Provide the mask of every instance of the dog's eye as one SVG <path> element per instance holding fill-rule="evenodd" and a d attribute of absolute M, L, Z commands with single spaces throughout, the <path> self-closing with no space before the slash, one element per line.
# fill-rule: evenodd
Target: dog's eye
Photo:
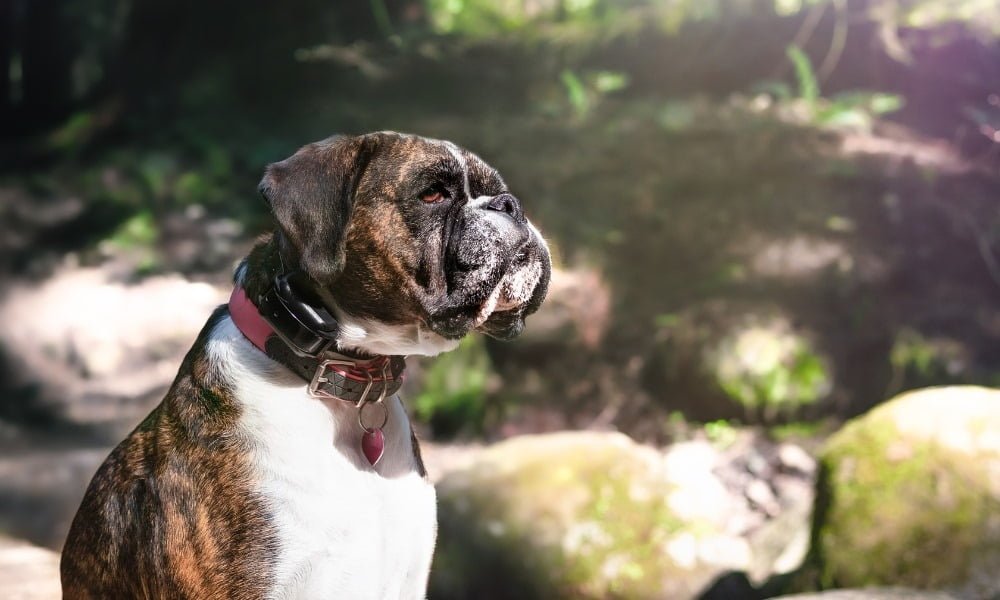
<path fill-rule="evenodd" d="M 426 203 L 431 204 L 437 203 L 443 200 L 446 196 L 446 194 L 440 190 L 429 189 L 424 192 L 420 196 L 422 201 Z"/>

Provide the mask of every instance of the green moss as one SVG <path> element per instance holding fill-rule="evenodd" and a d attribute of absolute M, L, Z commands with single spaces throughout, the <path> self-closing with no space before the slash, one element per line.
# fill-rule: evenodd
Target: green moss
<path fill-rule="evenodd" d="M 82 146 L 94 128 L 95 115 L 91 112 L 80 112 L 73 115 L 58 129 L 50 137 L 50 144 L 53 149 L 66 152 L 75 150 Z"/>
<path fill-rule="evenodd" d="M 820 421 L 818 422 L 794 422 L 772 426 L 767 429 L 767 433 L 771 439 L 780 442 L 791 442 L 805 440 L 814 440 L 833 430 L 831 422 Z"/>
<path fill-rule="evenodd" d="M 823 587 L 848 587 L 874 585 L 902 585 L 920 588 L 937 588 L 964 583 L 977 556 L 1000 550 L 1000 542 L 982 535 L 989 515 L 999 507 L 983 486 L 987 476 L 982 464 L 928 441 L 911 439 L 899 432 L 889 418 L 878 415 L 852 423 L 831 439 L 821 458 L 828 479 L 820 501 L 825 507 L 815 535 Z"/>
<path fill-rule="evenodd" d="M 585 445 L 571 441 L 553 452 L 529 441 L 518 448 L 503 444 L 489 452 L 488 458 L 462 480 L 440 486 L 442 510 L 441 547 L 435 564 L 434 589 L 439 597 L 485 597 L 474 586 L 479 578 L 509 577 L 522 582 L 518 598 L 661 598 L 665 581 L 678 577 L 682 570 L 672 564 L 663 549 L 671 537 L 688 527 L 669 511 L 664 499 L 670 490 L 632 444 Z M 446 580 L 457 568 L 463 583 Z M 455 514 L 465 515 L 464 519 L 453 520 Z"/>
<path fill-rule="evenodd" d="M 714 444 L 722 448 L 726 448 L 732 445 L 736 441 L 738 434 L 737 428 L 727 420 L 720 419 L 706 423 L 705 422 L 704 429 L 705 436 Z"/>

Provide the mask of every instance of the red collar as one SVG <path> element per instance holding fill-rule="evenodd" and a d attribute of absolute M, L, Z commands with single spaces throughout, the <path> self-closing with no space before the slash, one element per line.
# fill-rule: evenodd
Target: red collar
<path fill-rule="evenodd" d="M 392 395 L 398 390 L 402 383 L 405 362 L 401 356 L 354 357 L 331 351 L 325 351 L 316 356 L 302 356 L 295 353 L 283 342 L 273 326 L 262 315 L 241 286 L 235 286 L 229 302 L 229 311 L 235 325 L 256 348 L 299 375 L 309 383 L 309 393 L 315 397 L 337 399 L 355 403 L 359 405 Z"/>
<path fill-rule="evenodd" d="M 308 382 L 308 391 L 311 396 L 322 399 L 335 399 L 354 403 L 358 410 L 358 422 L 364 432 L 361 445 L 363 453 L 373 466 L 381 458 L 384 442 L 382 429 L 388 418 L 388 411 L 383 400 L 398 391 L 402 384 L 405 362 L 402 356 L 377 356 L 370 358 L 356 358 L 329 351 L 322 352 L 317 356 L 302 356 L 295 353 L 283 342 L 273 326 L 262 315 L 241 286 L 235 286 L 228 305 L 233 322 L 246 338 L 259 350 L 299 375 Z M 373 404 L 381 409 L 381 419 L 377 418 L 370 424 L 366 424 L 365 408 Z"/>
<path fill-rule="evenodd" d="M 235 325 L 251 343 L 261 351 L 266 353 L 266 340 L 274 334 L 274 329 L 260 315 L 256 306 L 249 300 L 244 289 L 240 286 L 235 286 L 232 293 L 228 304 L 231 317 Z"/>

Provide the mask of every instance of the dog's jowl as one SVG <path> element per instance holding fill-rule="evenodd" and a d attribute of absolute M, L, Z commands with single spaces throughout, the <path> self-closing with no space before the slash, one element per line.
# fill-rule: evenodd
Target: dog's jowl
<path fill-rule="evenodd" d="M 275 233 L 260 240 L 236 271 L 232 298 L 209 318 L 162 403 L 112 452 L 92 480 L 66 541 L 61 568 L 65 598 L 342 598 L 347 599 L 424 598 L 436 534 L 435 494 L 424 472 L 417 443 L 397 391 L 404 375 L 406 354 L 432 355 L 455 348 L 460 338 L 474 330 L 505 340 L 517 335 L 545 296 L 551 270 L 547 247 L 498 173 L 475 155 L 448 142 L 386 132 L 353 137 L 336 137 L 306 146 L 291 157 L 268 167 L 259 189 L 276 217 Z"/>

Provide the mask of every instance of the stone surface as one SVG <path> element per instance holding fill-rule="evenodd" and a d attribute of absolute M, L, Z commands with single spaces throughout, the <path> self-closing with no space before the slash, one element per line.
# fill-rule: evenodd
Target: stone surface
<path fill-rule="evenodd" d="M 553 269 L 546 299 L 538 311 L 530 319 L 531 324 L 518 339 L 518 344 L 521 348 L 543 344 L 563 344 L 595 349 L 600 345 L 610 323 L 611 313 L 611 295 L 608 285 L 597 271 L 584 269 L 571 270 L 557 267 Z"/>
<path fill-rule="evenodd" d="M 821 454 L 824 472 L 818 490 L 814 547 L 820 583 L 825 587 L 851 587 L 871 585 L 900 585 L 923 589 L 947 590 L 963 598 L 994 598 L 1000 590 L 1000 478 L 1000 390 L 967 386 L 934 388 L 903 394 L 848 424 L 828 441 Z"/>
<path fill-rule="evenodd" d="M 182 358 L 216 306 L 226 301 L 228 289 L 174 275 L 153 276 L 135 282 L 112 265 L 90 268 L 64 268 L 40 284 L 14 288 L 0 300 L 0 346 L 5 352 L 14 381 L 4 381 L 0 389 L 13 388 L 21 395 L 41 395 L 46 410 L 77 424 L 107 425 L 117 438 L 124 435 L 156 404 L 175 375 Z M 39 390 L 27 393 L 20 388 Z"/>
<path fill-rule="evenodd" d="M 55 552 L 0 535 L 0 596 L 6 600 L 55 600 L 61 597 L 61 590 L 59 580 L 59 555 Z"/>
<path fill-rule="evenodd" d="M 817 593 L 780 596 L 781 600 L 956 600 L 957 597 L 950 594 L 939 592 L 932 592 L 900 588 L 869 588 L 867 589 L 835 590 Z"/>
<path fill-rule="evenodd" d="M 771 500 L 787 514 L 783 524 L 748 503 L 743 488 L 761 481 L 738 458 L 761 453 L 748 438 L 725 450 L 700 440 L 678 443 L 662 451 L 635 443 L 625 436 L 613 433 L 571 432 L 514 438 L 478 452 L 475 458 L 442 478 L 438 484 L 440 532 L 430 591 L 431 598 L 694 598 L 727 571 L 747 571 L 764 580 L 780 565 L 791 571 L 802 561 L 807 544 L 811 477 L 780 474 L 779 448 L 774 444 L 758 457 L 771 483 Z M 788 493 L 790 488 L 804 492 L 802 498 Z"/>

